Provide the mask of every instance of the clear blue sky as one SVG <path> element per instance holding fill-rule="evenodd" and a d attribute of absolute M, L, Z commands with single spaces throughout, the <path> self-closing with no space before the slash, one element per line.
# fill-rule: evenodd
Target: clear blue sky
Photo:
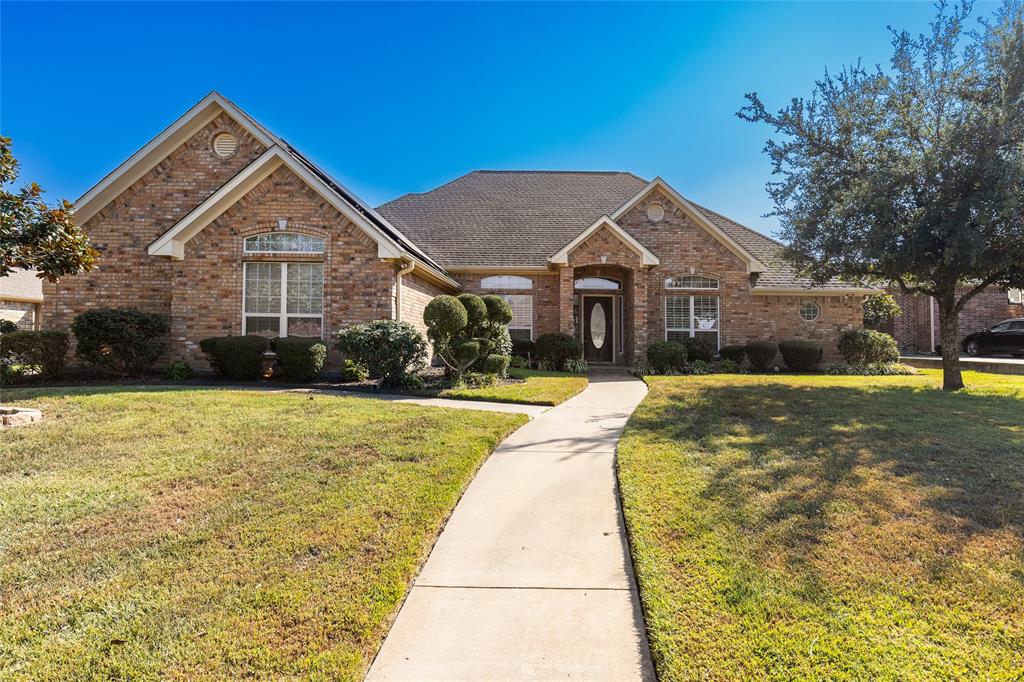
<path fill-rule="evenodd" d="M 41 183 L 51 199 L 77 197 L 213 88 L 306 153 L 374 206 L 405 192 L 426 190 L 473 169 L 556 169 L 629 170 L 649 179 L 659 174 L 684 194 L 766 233 L 775 228 L 764 186 L 771 169 L 761 150 L 769 131 L 734 117 L 747 91 L 758 91 L 772 108 L 807 92 L 823 71 L 862 58 L 870 64 L 888 59 L 887 24 L 923 31 L 934 10 L 930 3 L 431 4 L 123 3 L 20 3 L 3 1 L 0 12 L 0 132 L 13 138 L 25 179 Z"/>

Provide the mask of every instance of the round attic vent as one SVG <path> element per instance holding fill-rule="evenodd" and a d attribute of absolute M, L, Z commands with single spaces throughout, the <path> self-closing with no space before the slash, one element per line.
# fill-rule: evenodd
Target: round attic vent
<path fill-rule="evenodd" d="M 651 204 L 647 210 L 647 215 L 649 219 L 656 222 L 661 220 L 664 218 L 665 212 L 663 206 L 659 204 Z"/>
<path fill-rule="evenodd" d="M 218 157 L 227 158 L 233 155 L 237 150 L 238 143 L 234 135 L 226 132 L 216 135 L 213 141 L 213 148 Z"/>

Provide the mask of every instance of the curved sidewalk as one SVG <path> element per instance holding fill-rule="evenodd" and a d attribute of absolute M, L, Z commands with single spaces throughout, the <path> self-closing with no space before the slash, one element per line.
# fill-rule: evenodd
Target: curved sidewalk
<path fill-rule="evenodd" d="M 614 467 L 615 447 L 627 419 L 646 392 L 646 385 L 622 371 L 592 372 L 590 386 L 574 398 L 537 416 L 509 437 L 486 461 L 455 509 L 412 588 L 366 679 L 370 680 L 654 680 L 617 492 Z"/>

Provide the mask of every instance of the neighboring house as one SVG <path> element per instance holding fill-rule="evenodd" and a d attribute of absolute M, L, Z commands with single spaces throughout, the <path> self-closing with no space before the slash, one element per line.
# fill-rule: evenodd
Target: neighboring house
<path fill-rule="evenodd" d="M 703 335 L 716 346 L 758 339 L 804 338 L 819 341 L 832 359 L 840 331 L 861 326 L 864 288 L 837 282 L 813 288 L 780 259 L 780 244 L 684 197 L 659 178 L 649 181 L 624 172 L 475 171 L 429 192 L 405 195 L 374 210 L 285 142 L 218 94 L 213 92 L 81 197 L 75 214 L 102 257 L 95 271 L 46 285 L 46 325 L 68 327 L 75 315 L 90 307 L 135 305 L 171 317 L 171 358 L 202 363 L 198 342 L 205 337 L 232 334 L 328 336 L 347 325 L 381 318 L 405 320 L 423 330 L 422 310 L 434 295 L 464 291 L 502 294 L 514 307 L 513 336 L 524 338 L 557 331 L 581 335 L 590 362 L 634 362 L 653 341 Z"/>
<path fill-rule="evenodd" d="M 907 294 L 894 287 L 890 292 L 896 299 L 903 313 L 880 329 L 893 335 L 902 352 L 932 353 L 941 343 L 938 309 L 933 298 L 922 294 Z M 1024 316 L 1024 302 L 1021 290 L 1017 289 L 1008 290 L 993 286 L 987 288 L 967 302 L 959 317 L 958 344 L 970 333 L 987 329 L 1008 318 Z M 967 290 L 960 290 L 957 295 L 962 295 Z"/>
<path fill-rule="evenodd" d="M 33 271 L 23 270 L 16 270 L 7 276 L 0 277 L 0 319 L 8 320 L 15 323 L 22 330 L 30 331 L 39 329 L 41 316 L 41 309 L 44 300 L 42 282 Z"/>

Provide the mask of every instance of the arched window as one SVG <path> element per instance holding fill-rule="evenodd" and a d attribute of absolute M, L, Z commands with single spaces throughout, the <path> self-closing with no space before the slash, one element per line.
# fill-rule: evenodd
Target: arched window
<path fill-rule="evenodd" d="M 480 285 L 482 289 L 508 289 L 513 290 L 532 289 L 532 280 L 526 277 L 510 275 L 496 275 L 482 278 Z"/>
<path fill-rule="evenodd" d="M 282 253 L 287 254 L 300 253 L 312 253 L 319 254 L 324 252 L 324 241 L 319 238 L 303 234 L 287 232 L 271 232 L 248 237 L 244 240 L 244 253 L 251 253 L 267 254 Z"/>
<path fill-rule="evenodd" d="M 611 278 L 595 277 L 583 277 L 575 280 L 574 285 L 575 289 L 595 290 L 617 290 L 621 289 L 621 285 L 619 281 Z"/>
<path fill-rule="evenodd" d="M 710 290 L 715 290 L 719 289 L 719 279 L 701 275 L 687 275 L 679 277 L 670 277 L 665 280 L 665 289 L 687 289 Z"/>

